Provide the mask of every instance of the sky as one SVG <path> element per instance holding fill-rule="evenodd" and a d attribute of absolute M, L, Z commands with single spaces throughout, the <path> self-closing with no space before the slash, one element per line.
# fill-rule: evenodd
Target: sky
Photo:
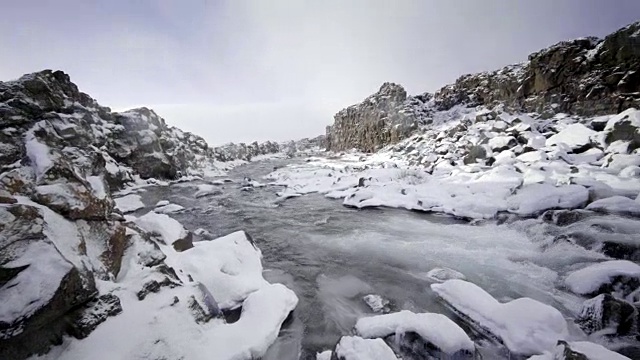
<path fill-rule="evenodd" d="M 182 0 L 93 0 L 21 0 L 4 2 L 0 14 L 0 80 L 12 80 L 24 74 L 46 69 L 64 70 L 80 89 L 116 111 L 144 105 L 152 108 L 170 124 L 202 136 L 211 144 L 273 140 L 280 141 L 321 135 L 332 122 L 335 113 L 375 92 L 386 80 L 402 84 L 410 94 L 433 92 L 464 74 L 496 69 L 508 64 L 524 61 L 528 54 L 563 40 L 587 36 L 603 36 L 640 18 L 640 0 L 545 0 L 527 1 L 493 0 L 456 1 L 404 0 Z"/>

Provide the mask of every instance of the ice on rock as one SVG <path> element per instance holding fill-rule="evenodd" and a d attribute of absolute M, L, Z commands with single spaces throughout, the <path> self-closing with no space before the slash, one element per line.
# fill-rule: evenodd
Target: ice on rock
<path fill-rule="evenodd" d="M 339 360 L 397 360 L 397 358 L 389 346 L 381 339 L 363 339 L 359 337 L 345 336 L 340 339 L 340 340 L 335 349 L 335 354 Z"/>
<path fill-rule="evenodd" d="M 115 203 L 115 208 L 119 210 L 123 213 L 127 213 L 135 211 L 141 209 L 145 207 L 144 203 L 141 200 L 141 196 L 136 194 L 132 194 L 117 198 L 114 199 Z"/>
<path fill-rule="evenodd" d="M 591 143 L 592 139 L 597 133 L 593 130 L 588 128 L 582 124 L 578 123 L 569 125 L 563 130 L 547 139 L 546 146 L 552 146 L 561 144 L 565 144 L 573 150 L 575 149 L 579 149 Z"/>
<path fill-rule="evenodd" d="M 540 354 L 554 346 L 558 340 L 564 339 L 568 335 L 567 324 L 561 313 L 553 307 L 529 298 L 519 298 L 505 303 L 501 303 L 475 284 L 461 280 L 453 279 L 440 284 L 432 284 L 430 288 L 464 318 L 471 320 L 473 325 L 492 334 L 501 340 L 512 353 L 520 355 L 531 355 Z"/>
<path fill-rule="evenodd" d="M 171 245 L 180 240 L 187 238 L 190 235 L 181 223 L 165 214 L 159 214 L 152 211 L 140 217 L 134 219 L 134 223 L 144 230 L 152 234 L 158 235 L 165 244 Z"/>
<path fill-rule="evenodd" d="M 640 280 L 640 265 L 627 260 L 612 260 L 591 265 L 571 273 L 566 277 L 565 282 L 566 286 L 574 293 L 582 295 L 589 295 L 598 292 L 603 286 L 607 286 L 613 282 L 618 277 L 628 278 Z"/>
<path fill-rule="evenodd" d="M 448 355 L 454 355 L 461 351 L 471 353 L 475 352 L 475 347 L 473 342 L 467 335 L 464 330 L 444 315 L 433 313 L 415 313 L 406 310 L 395 313 L 368 317 L 359 319 L 355 326 L 356 333 L 364 338 L 383 338 L 390 335 L 397 334 L 403 334 L 409 332 L 413 332 L 417 334 L 428 343 L 436 347 L 439 351 Z"/>
<path fill-rule="evenodd" d="M 596 211 L 608 213 L 619 214 L 626 214 L 634 216 L 640 216 L 640 202 L 623 196 L 614 196 L 606 198 L 597 200 L 587 206 L 586 209 Z"/>
<path fill-rule="evenodd" d="M 194 248 L 177 254 L 176 257 L 183 268 L 191 274 L 194 280 L 201 282 L 210 290 L 222 309 L 229 309 L 238 307 L 247 295 L 269 284 L 262 276 L 263 267 L 261 262 L 262 252 L 251 243 L 244 232 L 240 231 L 211 241 L 203 241 L 194 243 Z"/>

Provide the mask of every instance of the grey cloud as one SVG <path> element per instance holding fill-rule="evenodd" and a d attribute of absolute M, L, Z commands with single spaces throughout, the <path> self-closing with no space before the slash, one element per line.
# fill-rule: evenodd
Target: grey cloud
<path fill-rule="evenodd" d="M 400 82 L 412 93 L 432 91 L 466 73 L 487 70 L 523 60 L 531 52 L 565 39 L 591 35 L 602 36 L 640 18 L 640 2 L 633 0 L 454 1 L 388 0 L 266 1 L 167 1 L 26 1 L 4 5 L 0 15 L 0 79 L 9 79 L 44 68 L 63 69 L 84 90 L 109 107 L 122 108 L 143 104 L 154 108 L 172 124 L 203 135 L 212 143 L 273 139 L 280 140 L 319 134 L 340 108 L 360 100 L 377 89 L 383 81 Z"/>

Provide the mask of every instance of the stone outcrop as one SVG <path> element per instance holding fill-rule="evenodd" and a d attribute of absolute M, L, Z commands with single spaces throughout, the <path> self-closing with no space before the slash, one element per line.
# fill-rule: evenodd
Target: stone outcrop
<path fill-rule="evenodd" d="M 0 358 L 20 359 L 47 352 L 52 345 L 60 344 L 64 336 L 84 338 L 109 317 L 118 315 L 122 310 L 118 297 L 112 294 L 100 294 L 95 280 L 111 281 L 119 275 L 126 251 L 135 242 L 146 243 L 141 264 L 168 278 L 173 275 L 171 286 L 182 286 L 182 282 L 175 279 L 175 272 L 164 263 L 164 255 L 149 234 L 122 222 L 122 217 L 115 208 L 111 193 L 137 178 L 175 179 L 213 161 L 212 150 L 202 138 L 166 125 L 165 121 L 150 109 L 140 108 L 118 113 L 100 105 L 88 95 L 81 92 L 65 72 L 45 70 L 8 82 L 0 82 L 0 300 Z M 191 247 L 191 235 L 179 244 L 182 248 Z"/>
<path fill-rule="evenodd" d="M 617 31 L 602 39 L 591 37 L 562 42 L 530 55 L 527 62 L 506 67 L 496 71 L 462 76 L 453 84 L 443 88 L 435 94 L 435 102 L 440 109 L 447 109 L 461 103 L 492 106 L 501 103 L 517 111 L 542 113 L 547 112 L 563 112 L 586 116 L 615 113 L 619 112 L 629 107 L 638 107 L 640 103 L 640 52 L 640 21 Z"/>
<path fill-rule="evenodd" d="M 387 83 L 383 85 L 379 92 L 372 95 L 359 104 L 348 107 L 336 114 L 334 125 L 327 128 L 328 150 L 337 151 L 352 149 L 368 152 L 374 151 L 407 137 L 422 124 L 432 122 L 434 112 L 450 111 L 457 106 L 473 107 L 481 105 L 487 107 L 501 106 L 504 110 L 512 112 L 535 112 L 545 119 L 560 112 L 583 116 L 618 113 L 630 107 L 640 108 L 640 30 L 640 21 L 619 30 L 602 39 L 591 37 L 562 42 L 530 55 L 527 61 L 494 71 L 461 76 L 453 84 L 445 86 L 432 95 L 427 93 L 416 97 L 407 96 L 401 86 Z M 636 136 L 620 128 L 623 137 Z M 635 138 L 633 145 L 638 148 L 640 139 Z"/>
<path fill-rule="evenodd" d="M 407 137 L 421 125 L 425 123 L 430 108 L 426 105 L 430 97 L 408 97 L 406 91 L 402 86 L 391 83 L 384 83 L 378 92 L 370 96 L 360 103 L 342 110 L 334 116 L 334 125 L 328 127 L 326 137 L 327 149 L 334 151 L 340 151 L 356 149 L 368 152 L 373 152 L 389 144 L 394 143 Z"/>
<path fill-rule="evenodd" d="M 226 162 L 224 161 L 240 160 L 249 161 L 255 156 L 277 153 L 281 151 L 279 143 L 267 141 L 262 143 L 254 142 L 249 144 L 241 143 L 236 144 L 232 143 L 213 148 L 212 153 L 212 157 L 219 161 Z"/>
<path fill-rule="evenodd" d="M 143 178 L 173 179 L 193 168 L 207 155 L 208 145 L 202 138 L 167 125 L 153 110 L 141 108 L 118 113 L 100 105 L 88 95 L 79 91 L 68 75 L 60 71 L 45 70 L 40 72 L 26 75 L 15 81 L 0 82 L 0 169 L 7 170 L 12 166 L 28 164 L 35 165 L 38 183 L 55 183 L 55 179 L 73 179 L 76 184 L 68 192 L 85 192 L 87 176 L 103 176 L 110 188 L 117 189 L 137 175 Z"/>

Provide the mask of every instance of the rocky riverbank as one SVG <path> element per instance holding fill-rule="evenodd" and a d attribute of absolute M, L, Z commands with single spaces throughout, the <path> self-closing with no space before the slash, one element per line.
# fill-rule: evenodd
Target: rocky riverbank
<path fill-rule="evenodd" d="M 260 356 L 275 339 L 279 327 L 298 302 L 295 294 L 283 286 L 270 286 L 262 277 L 259 251 L 245 234 L 238 233 L 201 246 L 192 244 L 193 234 L 167 215 L 151 212 L 142 217 L 125 216 L 113 200 L 113 193 L 122 189 L 223 174 L 229 167 L 258 156 L 281 152 L 280 143 L 228 145 L 212 149 L 201 137 L 167 125 L 152 109 L 140 108 L 118 113 L 100 105 L 88 95 L 81 92 L 64 72 L 49 70 L 23 76 L 18 80 L 0 83 L 0 299 L 0 358 L 20 359 L 49 352 L 53 346 L 71 342 L 71 338 L 86 339 L 61 356 L 57 347 L 48 356 L 87 358 L 95 351 L 113 354 L 113 358 L 132 358 L 146 354 L 152 357 L 169 356 L 170 351 L 154 345 L 158 342 L 173 343 L 178 335 L 189 336 L 194 343 L 211 345 L 222 357 Z M 226 324 L 221 311 L 242 306 L 245 310 L 241 319 L 232 327 Z M 136 334 L 121 332 L 123 339 L 115 339 L 94 334 L 94 330 L 104 333 L 114 326 L 121 329 L 137 327 Z M 177 357 L 195 358 L 210 351 L 200 348 L 192 357 L 187 349 L 176 349 Z M 245 340 L 242 345 L 222 340 L 234 336 Z M 206 267 L 193 267 L 202 256 L 207 256 Z M 148 326 L 159 332 L 153 337 L 141 330 Z M 299 143 L 303 150 L 313 146 L 307 141 Z M 122 352 L 115 354 L 111 348 L 115 342 Z M 231 272 L 231 279 L 221 280 Z M 237 265 L 249 261 L 251 266 Z M 194 338 L 206 333 L 207 338 Z"/>

